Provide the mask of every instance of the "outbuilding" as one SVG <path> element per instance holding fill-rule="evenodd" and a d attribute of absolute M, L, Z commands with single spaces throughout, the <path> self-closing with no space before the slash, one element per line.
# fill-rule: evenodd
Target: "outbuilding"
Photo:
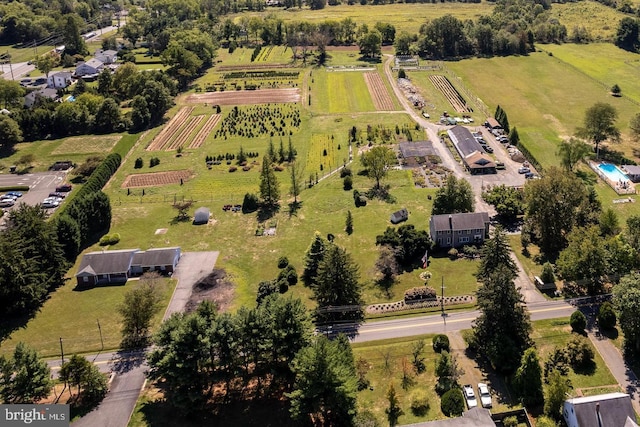
<path fill-rule="evenodd" d="M 207 224 L 209 221 L 210 216 L 210 212 L 209 208 L 204 207 L 200 207 L 195 211 L 193 223 L 194 225 Z"/>
<path fill-rule="evenodd" d="M 394 224 L 398 224 L 399 223 L 407 220 L 409 215 L 407 209 L 403 208 L 398 211 L 394 212 L 390 217 L 390 222 Z"/>

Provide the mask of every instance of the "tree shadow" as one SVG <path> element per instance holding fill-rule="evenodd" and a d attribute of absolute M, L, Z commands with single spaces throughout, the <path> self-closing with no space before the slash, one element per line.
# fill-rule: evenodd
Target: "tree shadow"
<path fill-rule="evenodd" d="M 388 299 L 392 298 L 393 294 L 391 290 L 396 282 L 395 278 L 391 277 L 382 277 L 374 282 L 378 289 L 382 291 L 385 298 Z"/>
<path fill-rule="evenodd" d="M 296 201 L 298 202 L 292 202 L 288 204 L 288 209 L 289 217 L 297 216 L 297 212 L 302 206 L 302 202 L 300 201 Z"/>
<path fill-rule="evenodd" d="M 366 196 L 370 199 L 377 199 L 385 201 L 387 203 L 392 204 L 396 202 L 396 198 L 389 193 L 390 188 L 389 184 L 385 186 L 380 186 L 375 186 L 366 192 Z"/>
<path fill-rule="evenodd" d="M 142 365 L 146 359 L 145 348 L 140 348 L 133 350 L 121 350 L 114 354 L 114 355 L 110 362 L 113 372 L 120 374 L 128 372 L 133 369 Z"/>
<path fill-rule="evenodd" d="M 191 221 L 191 217 L 188 215 L 178 215 L 173 218 L 169 222 L 170 225 L 174 225 L 185 222 L 189 222 Z"/>
<path fill-rule="evenodd" d="M 608 339 L 612 340 L 616 340 L 619 336 L 619 332 L 617 328 L 615 327 L 608 329 L 600 328 L 600 334 Z"/>
<path fill-rule="evenodd" d="M 272 218 L 278 211 L 279 213 L 280 206 L 278 205 L 273 206 L 267 205 L 264 205 L 260 206 L 257 212 L 257 219 L 259 222 L 263 222 L 268 220 Z"/>

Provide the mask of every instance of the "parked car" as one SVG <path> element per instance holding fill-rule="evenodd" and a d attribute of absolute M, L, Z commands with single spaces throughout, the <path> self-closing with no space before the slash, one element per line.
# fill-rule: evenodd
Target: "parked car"
<path fill-rule="evenodd" d="M 484 383 L 478 383 L 478 389 L 480 400 L 482 407 L 487 408 L 491 408 L 492 406 L 492 400 L 490 392 L 487 385 Z"/>
<path fill-rule="evenodd" d="M 492 153 L 494 152 L 493 148 L 487 145 L 482 146 L 487 153 Z"/>
<path fill-rule="evenodd" d="M 468 409 L 473 409 L 471 408 L 477 407 L 477 402 L 475 394 L 473 389 L 471 385 L 469 384 L 463 386 L 463 392 Z"/>
<path fill-rule="evenodd" d="M 67 196 L 66 195 L 65 193 L 57 192 L 51 192 L 50 194 L 49 192 L 49 197 L 53 197 L 61 199 L 63 199 Z"/>
<path fill-rule="evenodd" d="M 524 176 L 527 179 L 533 179 L 535 176 L 535 174 L 531 172 L 527 172 L 529 173 L 525 173 Z"/>
<path fill-rule="evenodd" d="M 22 192 L 14 191 L 10 191 L 6 193 L 6 195 L 13 196 L 17 198 L 19 198 L 23 196 L 23 194 Z"/>
<path fill-rule="evenodd" d="M 527 167 L 521 167 L 518 169 L 518 173 L 521 174 L 526 174 L 531 172 L 529 168 Z"/>
<path fill-rule="evenodd" d="M 505 170 L 506 168 L 505 164 L 502 162 L 497 162 L 496 165 L 496 169 L 501 170 Z"/>
<path fill-rule="evenodd" d="M 72 185 L 68 184 L 64 184 L 55 188 L 55 191 L 58 192 L 70 192 L 72 189 Z"/>
<path fill-rule="evenodd" d="M 42 203 L 42 207 L 47 209 L 52 208 L 58 207 L 60 202 L 60 199 L 52 197 L 49 197 L 44 199 Z"/>
<path fill-rule="evenodd" d="M 0 199 L 0 207 L 10 207 L 14 205 L 15 204 L 15 200 L 11 199 Z"/>
<path fill-rule="evenodd" d="M 16 196 L 13 196 L 8 194 L 4 194 L 6 195 L 1 195 L 0 198 L 2 200 L 6 199 L 10 199 L 14 201 L 18 200 Z"/>

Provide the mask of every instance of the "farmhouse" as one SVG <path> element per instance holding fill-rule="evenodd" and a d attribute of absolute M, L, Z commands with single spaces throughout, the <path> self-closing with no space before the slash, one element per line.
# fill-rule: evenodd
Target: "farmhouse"
<path fill-rule="evenodd" d="M 67 71 L 62 71 L 50 74 L 47 79 L 47 87 L 55 89 L 63 89 L 69 86 L 72 82 L 72 73 Z"/>
<path fill-rule="evenodd" d="M 455 248 L 470 244 L 482 244 L 489 236 L 489 216 L 487 212 L 477 212 L 475 213 L 459 213 L 453 214 L 433 215 L 430 219 L 430 237 L 440 248 Z"/>
<path fill-rule="evenodd" d="M 630 397 L 628 394 L 616 392 L 607 394 L 569 399 L 565 400 L 563 407 L 563 415 L 568 427 L 636 427 L 634 410 L 632 406 Z"/>
<path fill-rule="evenodd" d="M 142 274 L 148 271 L 157 271 L 163 273 L 172 273 L 175 269 L 181 254 L 180 247 L 150 249 L 144 252 L 139 249 L 130 249 L 94 252 L 85 254 L 82 258 L 76 277 L 78 287 L 84 287 L 100 285 L 121 284 L 125 283 L 129 277 Z"/>
<path fill-rule="evenodd" d="M 636 183 L 640 182 L 640 166 L 632 165 L 622 165 L 621 168 L 627 175 L 632 182 Z"/>
<path fill-rule="evenodd" d="M 481 144 L 475 139 L 470 131 L 465 127 L 457 125 L 446 131 L 463 161 L 468 171 L 472 174 L 496 174 L 496 164 L 487 156 L 482 153 L 483 151 Z"/>
<path fill-rule="evenodd" d="M 75 71 L 75 76 L 81 77 L 87 75 L 92 75 L 100 73 L 104 67 L 104 63 L 96 58 L 91 59 L 78 65 Z"/>

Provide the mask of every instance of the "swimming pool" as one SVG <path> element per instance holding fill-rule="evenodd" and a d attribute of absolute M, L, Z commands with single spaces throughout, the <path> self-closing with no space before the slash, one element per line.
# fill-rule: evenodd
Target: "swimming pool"
<path fill-rule="evenodd" d="M 608 163 L 599 163 L 598 168 L 606 177 L 608 179 L 613 183 L 624 183 L 630 181 L 627 175 L 619 169 L 616 165 Z"/>

